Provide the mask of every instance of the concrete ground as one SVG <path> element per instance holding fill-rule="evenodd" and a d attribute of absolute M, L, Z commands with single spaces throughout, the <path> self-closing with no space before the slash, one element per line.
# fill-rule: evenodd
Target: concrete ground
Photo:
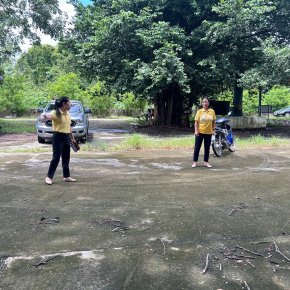
<path fill-rule="evenodd" d="M 0 214 L 1 224 L 0 247 L 0 289 L 103 289 L 107 290 L 142 289 L 146 290 L 173 289 L 224 289 L 259 289 L 263 290 L 290 289 L 290 178 L 290 149 L 248 150 L 227 153 L 221 158 L 211 157 L 212 169 L 201 167 L 191 168 L 192 151 L 160 151 L 78 154 L 72 154 L 71 165 L 72 176 L 78 179 L 78 183 L 63 183 L 61 176 L 61 168 L 57 171 L 52 186 L 44 185 L 51 154 L 0 154 Z"/>

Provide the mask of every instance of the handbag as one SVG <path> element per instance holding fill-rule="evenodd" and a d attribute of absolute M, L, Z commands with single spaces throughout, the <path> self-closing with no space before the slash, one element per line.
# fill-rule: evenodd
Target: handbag
<path fill-rule="evenodd" d="M 71 140 L 70 145 L 74 152 L 76 152 L 80 150 L 80 147 L 77 141 L 73 140 Z"/>

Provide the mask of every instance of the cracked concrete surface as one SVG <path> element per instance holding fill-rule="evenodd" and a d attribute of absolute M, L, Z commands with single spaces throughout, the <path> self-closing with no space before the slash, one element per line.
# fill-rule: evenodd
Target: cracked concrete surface
<path fill-rule="evenodd" d="M 61 176 L 61 168 L 57 170 L 52 187 L 45 185 L 44 180 L 50 159 L 50 154 L 0 154 L 0 212 L 1 224 L 0 247 L 0 289 L 104 289 L 109 290 L 128 289 L 206 289 L 246 289 L 245 282 L 252 289 L 270 290 L 279 289 L 290 289 L 290 263 L 286 258 L 290 258 L 290 216 L 289 212 L 290 162 L 290 149 L 274 149 L 272 150 L 243 150 L 217 158 L 211 156 L 212 169 L 201 167 L 191 168 L 192 152 L 187 150 L 72 154 L 71 166 L 72 176 L 77 178 L 78 183 L 63 183 Z M 128 229 L 114 230 L 114 224 L 98 222 L 107 220 L 122 222 Z M 208 270 L 203 274 L 207 254 L 209 254 Z M 275 243 L 283 255 L 275 251 Z M 56 218 L 60 219 L 58 223 L 49 222 Z M 37 227 L 43 220 L 48 221 Z M 33 266 L 43 260 L 39 266 Z"/>

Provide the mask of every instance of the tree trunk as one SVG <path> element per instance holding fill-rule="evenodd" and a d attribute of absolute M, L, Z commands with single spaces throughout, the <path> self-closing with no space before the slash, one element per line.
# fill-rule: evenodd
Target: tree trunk
<path fill-rule="evenodd" d="M 162 94 L 161 98 L 160 96 L 159 108 L 160 112 L 161 122 L 162 125 L 166 125 L 166 119 L 165 121 L 166 111 L 166 101 L 164 99 L 164 94 Z"/>
<path fill-rule="evenodd" d="M 171 124 L 172 126 L 172 116 L 174 101 L 174 89 L 172 88 L 170 88 L 168 92 L 167 104 L 166 125 L 170 126 Z"/>
<path fill-rule="evenodd" d="M 236 83 L 234 89 L 233 107 L 233 116 L 243 116 L 242 106 L 243 96 L 243 88 L 238 86 L 236 81 Z"/>

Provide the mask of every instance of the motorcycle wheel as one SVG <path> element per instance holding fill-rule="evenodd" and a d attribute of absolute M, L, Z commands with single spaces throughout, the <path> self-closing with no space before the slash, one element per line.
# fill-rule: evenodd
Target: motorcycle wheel
<path fill-rule="evenodd" d="M 229 148 L 228 146 L 228 150 L 231 152 L 234 152 L 236 149 L 234 140 L 233 142 L 230 146 Z"/>
<path fill-rule="evenodd" d="M 223 146 L 222 143 L 221 135 L 216 135 L 215 139 L 212 143 L 212 148 L 214 153 L 217 157 L 221 157 L 222 155 Z"/>

